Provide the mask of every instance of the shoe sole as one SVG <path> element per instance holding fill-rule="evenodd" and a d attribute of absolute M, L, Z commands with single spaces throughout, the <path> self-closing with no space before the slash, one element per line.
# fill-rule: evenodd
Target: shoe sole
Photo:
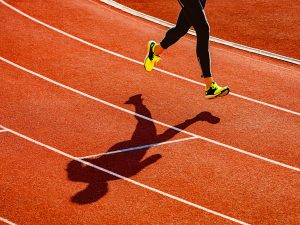
<path fill-rule="evenodd" d="M 224 90 L 223 91 L 216 95 L 213 95 L 205 96 L 205 98 L 210 99 L 214 99 L 214 98 L 226 96 L 230 91 L 230 89 L 228 88 Z"/>

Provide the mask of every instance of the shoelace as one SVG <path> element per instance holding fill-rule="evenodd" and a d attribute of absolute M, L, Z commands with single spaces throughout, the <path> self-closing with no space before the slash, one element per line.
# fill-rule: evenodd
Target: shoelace
<path fill-rule="evenodd" d="M 214 82 L 211 87 L 213 88 L 211 89 L 219 89 L 219 86 Z"/>
<path fill-rule="evenodd" d="M 153 60 L 155 55 L 154 54 L 154 49 L 152 48 L 156 45 L 153 43 L 151 43 L 150 46 L 150 50 L 151 50 L 149 54 L 149 59 L 152 61 Z"/>

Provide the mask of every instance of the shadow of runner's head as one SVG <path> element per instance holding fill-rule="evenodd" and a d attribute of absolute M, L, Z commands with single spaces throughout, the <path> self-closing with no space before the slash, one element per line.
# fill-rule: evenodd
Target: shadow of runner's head
<path fill-rule="evenodd" d="M 71 197 L 71 202 L 82 205 L 91 203 L 95 202 L 104 196 L 108 191 L 107 174 L 103 172 L 87 166 L 85 166 L 81 163 L 75 160 L 73 160 L 68 164 L 67 168 L 68 176 L 69 180 L 80 182 L 83 182 L 88 184 L 85 189 L 81 190 Z M 84 160 L 92 162 L 94 160 Z"/>
<path fill-rule="evenodd" d="M 143 99 L 141 98 L 142 94 L 139 94 L 135 95 L 129 98 L 129 100 L 128 100 L 123 104 L 130 104 L 137 105 L 142 104 Z"/>

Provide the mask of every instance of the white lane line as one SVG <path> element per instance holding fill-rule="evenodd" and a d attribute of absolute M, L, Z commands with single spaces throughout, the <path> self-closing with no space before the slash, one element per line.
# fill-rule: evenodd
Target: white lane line
<path fill-rule="evenodd" d="M 218 43 L 235 48 L 248 52 L 253 53 L 255 53 L 259 55 L 263 55 L 269 57 L 284 61 L 289 61 L 287 60 L 283 60 L 279 57 L 285 57 L 283 58 L 294 60 L 296 65 L 298 60 L 299 64 L 300 64 L 300 60 L 286 57 L 262 50 L 249 47 L 238 44 L 210 36 L 210 41 Z M 153 26 L 153 25 L 142 20 L 139 20 L 139 17 L 147 20 L 148 15 L 144 13 L 145 17 L 141 16 L 123 10 L 123 5 L 115 7 L 115 5 L 110 5 L 110 3 L 104 2 L 102 2 L 111 6 L 106 9 L 121 16 L 128 18 L 153 29 L 153 28 L 160 31 L 166 32 L 166 29 L 162 28 L 158 26 Z M 228 54 L 232 54 L 236 55 L 240 57 L 246 58 L 252 61 L 254 61 L 273 66 L 274 67 L 281 68 L 281 70 L 284 70 L 291 71 L 295 72 L 295 70 L 287 67 L 272 63 L 268 62 L 264 60 L 254 58 L 250 56 L 236 52 L 234 52 L 231 50 L 215 46 L 211 46 L 211 49 L 217 49 L 221 51 L 225 52 Z M 168 28 L 171 28 L 175 26 L 170 23 L 167 25 L 161 24 L 158 22 L 158 24 L 164 26 Z M 184 36 L 183 39 L 184 39 L 191 42 L 195 44 L 195 40 L 189 38 Z M 196 36 L 196 34 L 194 30 L 189 30 L 188 34 L 193 35 L 191 36 Z M 275 57 L 267 55 L 261 54 L 259 53 L 264 52 L 265 52 L 275 56 Z M 121 10 L 122 11 L 126 12 L 126 14 L 123 13 L 112 8 L 113 7 Z M 87 0 L 90 2 L 97 5 L 97 4 L 98 3 L 93 0 Z M 154 20 L 152 21 L 153 20 L 149 20 L 154 23 L 157 23 L 155 19 L 158 19 L 154 17 L 153 16 Z M 138 18 L 131 17 L 132 15 L 137 17 Z M 137 13 L 141 13 L 138 10 Z M 291 60 L 290 63 L 294 63 Z M 100 7 L 102 7 L 101 4 Z M 157 20 L 159 21 L 160 19 Z"/>
<path fill-rule="evenodd" d="M 278 110 L 295 115 L 300 116 L 300 112 L 298 112 L 281 107 L 271 104 L 261 101 L 248 97 L 231 92 L 229 94 L 242 99 L 262 105 Z M 174 74 L 170 72 L 157 68 L 153 68 L 158 71 L 169 75 L 189 82 L 192 83 L 203 86 L 205 86 L 206 85 L 202 83 L 185 77 L 179 76 L 181 75 Z"/>
<path fill-rule="evenodd" d="M 81 163 L 96 169 L 109 174 L 118 178 L 146 189 L 164 196 L 180 202 L 191 206 L 204 211 L 215 215 L 234 222 L 239 224 L 248 225 L 248 223 L 242 221 L 226 215 L 215 211 L 194 203 L 167 193 L 154 188 L 136 181 L 113 172 L 104 168 L 97 166 L 82 159 L 78 158 L 60 150 L 43 143 L 38 141 L 18 132 L 0 125 L 0 127 L 7 129 L 9 132 L 15 135 L 33 143 L 48 149 L 54 152 Z"/>
<path fill-rule="evenodd" d="M 58 29 L 43 22 L 34 18 L 14 7 L 4 1 L 0 1 L 0 2 L 14 11 L 33 21 L 50 29 L 68 37 L 72 39 L 87 45 L 94 48 L 115 56 L 132 62 L 143 66 L 143 62 L 140 62 L 136 60 L 117 53 L 111 51 L 91 43 L 77 37 Z M 253 102 L 279 110 L 285 112 L 299 116 L 300 116 L 300 112 L 298 112 L 281 107 L 277 106 L 247 97 L 237 94 L 231 92 L 230 94 L 236 97 L 247 100 Z M 202 83 L 176 74 L 157 68 L 153 68 L 156 70 L 163 73 L 177 78 L 183 80 L 199 85 L 204 86 L 206 85 Z"/>
<path fill-rule="evenodd" d="M 117 151 L 106 152 L 98 154 L 90 155 L 81 157 L 77 157 L 81 159 L 94 158 L 104 155 L 109 155 L 113 154 L 122 153 L 130 151 L 134 151 L 143 149 L 153 147 L 164 145 L 177 143 L 186 141 L 194 139 L 197 139 L 197 137 L 187 137 L 189 138 L 184 138 L 171 141 L 160 142 L 146 145 L 133 147 L 124 149 L 116 150 Z"/>
<path fill-rule="evenodd" d="M 265 161 L 269 163 L 277 165 L 292 170 L 299 172 L 300 172 L 299 168 L 282 163 L 262 156 L 243 150 L 211 139 L 207 138 L 191 132 L 186 131 L 151 118 L 142 115 L 121 107 L 108 102 L 98 98 L 90 95 L 68 86 L 60 83 L 44 76 L 23 67 L 0 56 L 0 60 L 1 60 L 13 66 L 42 79 L 60 87 L 68 90 L 90 99 L 101 103 L 108 106 L 119 110 L 135 116 L 146 120 L 180 132 L 190 135 L 191 137 L 195 137 L 219 146 L 230 149 L 237 152 L 244 154 L 257 159 Z"/>
<path fill-rule="evenodd" d="M 1 221 L 7 224 L 12 225 L 16 225 L 16 224 L 2 217 L 0 217 L 0 221 Z"/>
<path fill-rule="evenodd" d="M 300 60 L 293 58 L 277 54 L 263 50 L 250 47 L 232 42 L 228 41 L 218 38 L 210 36 L 210 41 L 211 41 L 224 45 L 228 46 L 245 51 L 277 59 L 283 61 L 289 62 L 298 65 L 300 65 Z M 135 16 L 152 22 L 163 26 L 168 28 L 172 28 L 176 25 L 155 17 L 145 14 L 126 6 L 116 2 L 112 0 L 98 0 L 101 2 L 118 9 L 122 10 L 122 11 Z M 196 32 L 195 31 L 190 29 L 188 33 L 194 36 L 196 36 Z"/>
<path fill-rule="evenodd" d="M 0 133 L 7 132 L 7 130 L 0 130 Z"/>

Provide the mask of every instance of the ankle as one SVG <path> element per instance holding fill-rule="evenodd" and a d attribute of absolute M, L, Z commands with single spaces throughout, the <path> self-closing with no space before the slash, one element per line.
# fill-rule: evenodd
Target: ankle
<path fill-rule="evenodd" d="M 155 46 L 154 50 L 154 54 L 157 56 L 158 56 L 163 53 L 164 49 L 162 48 L 160 44 L 159 44 Z"/>
<path fill-rule="evenodd" d="M 206 90 L 207 89 L 212 85 L 213 82 L 214 84 L 214 81 L 212 77 L 206 77 L 208 78 L 204 78 L 204 82 L 206 86 Z"/>

